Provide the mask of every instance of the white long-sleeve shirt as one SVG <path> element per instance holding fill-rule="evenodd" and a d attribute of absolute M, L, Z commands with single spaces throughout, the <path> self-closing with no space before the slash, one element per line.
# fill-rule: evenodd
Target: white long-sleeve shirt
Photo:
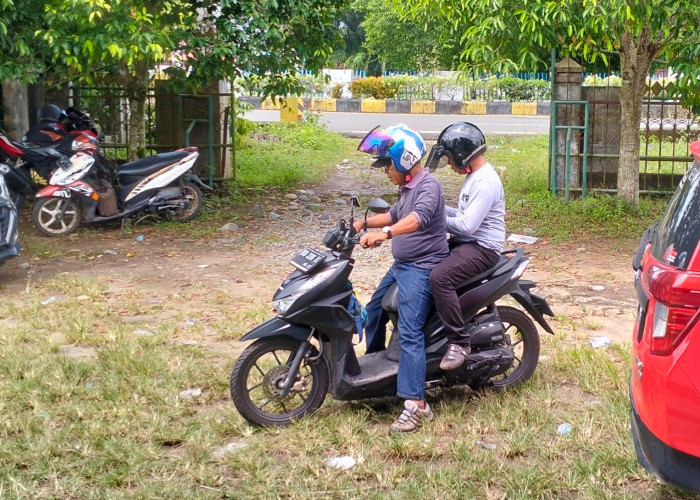
<path fill-rule="evenodd" d="M 499 252 L 503 250 L 505 235 L 505 201 L 503 187 L 499 176 L 488 162 L 476 171 L 468 175 L 460 191 L 459 200 L 457 208 L 445 206 L 448 231 L 452 234 L 452 238 L 459 242 L 465 242 L 474 241 L 481 246 Z"/>

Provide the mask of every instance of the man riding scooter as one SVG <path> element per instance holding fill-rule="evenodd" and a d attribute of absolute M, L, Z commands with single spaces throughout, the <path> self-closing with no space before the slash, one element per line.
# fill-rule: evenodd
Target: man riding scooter
<path fill-rule="evenodd" d="M 460 284 L 496 265 L 504 245 L 505 233 L 505 203 L 504 192 L 500 177 L 483 155 L 486 150 L 485 138 L 480 129 L 469 122 L 456 122 L 442 131 L 426 163 L 431 170 L 435 169 L 441 157 L 445 156 L 450 166 L 456 173 L 467 176 L 460 191 L 457 208 L 446 206 L 447 226 L 450 236 L 450 255 L 432 270 L 430 280 L 437 311 L 449 340 L 449 347 L 440 364 L 441 370 L 454 370 L 465 362 L 471 351 L 469 330 L 465 325 L 472 319 L 463 317 L 456 289 Z"/>
<path fill-rule="evenodd" d="M 384 350 L 388 317 L 382 306 L 382 299 L 393 283 L 399 283 L 398 332 L 401 349 L 397 382 L 397 395 L 405 400 L 403 410 L 389 429 L 390 433 L 411 432 L 417 430 L 425 419 L 432 420 L 433 412 L 424 397 L 426 364 L 424 324 L 433 304 L 429 275 L 431 270 L 449 254 L 445 236 L 447 229 L 442 185 L 420 163 L 426 151 L 421 135 L 406 125 L 398 124 L 385 129 L 377 127 L 364 138 L 358 149 L 372 155 L 377 159 L 371 166 L 384 169 L 391 182 L 399 187 L 399 200 L 388 213 L 375 215 L 364 221 L 355 221 L 354 226 L 356 231 L 369 228 L 382 228 L 382 231 L 366 233 L 360 240 L 360 246 L 372 248 L 390 239 L 395 238 L 392 248 L 394 263 L 381 281 L 367 306 L 367 353 Z"/>

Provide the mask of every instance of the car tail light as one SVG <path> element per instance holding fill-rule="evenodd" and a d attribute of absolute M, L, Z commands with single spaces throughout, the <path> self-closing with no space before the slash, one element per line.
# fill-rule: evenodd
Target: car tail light
<path fill-rule="evenodd" d="M 668 266 L 656 263 L 650 264 L 645 268 L 642 278 L 651 296 L 656 300 L 651 331 L 650 348 L 652 354 L 659 355 L 669 355 L 680 343 L 700 317 L 700 273 L 684 271 Z"/>

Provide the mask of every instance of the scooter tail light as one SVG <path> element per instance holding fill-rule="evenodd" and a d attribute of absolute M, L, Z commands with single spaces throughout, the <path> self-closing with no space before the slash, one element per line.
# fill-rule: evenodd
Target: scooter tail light
<path fill-rule="evenodd" d="M 515 280 L 519 279 L 522 276 L 526 269 L 529 264 L 529 259 L 524 259 L 518 266 L 515 270 L 512 279 Z"/>
<path fill-rule="evenodd" d="M 688 334 L 700 316 L 700 274 L 680 270 L 667 266 L 652 264 L 646 268 L 642 278 L 645 283 L 650 294 L 656 301 L 651 329 L 650 352 L 655 355 L 670 355 Z"/>

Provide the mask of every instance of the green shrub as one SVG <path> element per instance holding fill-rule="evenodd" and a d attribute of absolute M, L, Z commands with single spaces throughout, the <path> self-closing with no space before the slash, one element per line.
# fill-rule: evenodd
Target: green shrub
<path fill-rule="evenodd" d="M 354 80 L 348 85 L 353 98 L 366 98 L 371 97 L 377 99 L 392 99 L 397 96 L 399 88 L 398 84 L 392 80 L 378 77 L 367 77 Z"/>
<path fill-rule="evenodd" d="M 339 83 L 337 83 L 332 87 L 331 92 L 331 98 L 335 98 L 337 99 L 342 97 L 343 84 Z"/>

